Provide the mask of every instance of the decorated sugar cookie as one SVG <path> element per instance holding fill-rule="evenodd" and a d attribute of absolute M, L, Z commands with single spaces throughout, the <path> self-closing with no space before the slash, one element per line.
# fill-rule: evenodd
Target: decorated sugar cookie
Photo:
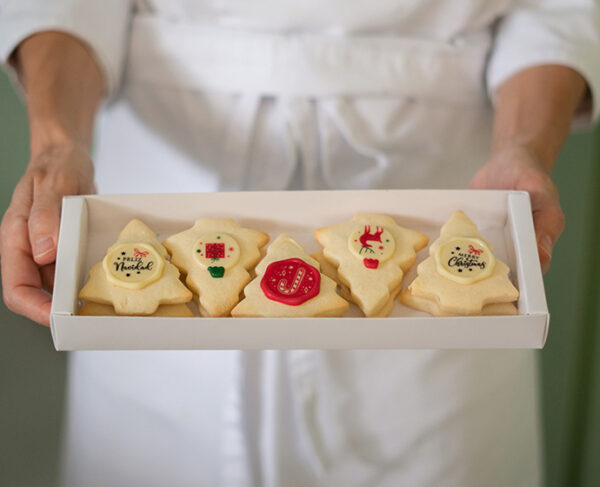
<path fill-rule="evenodd" d="M 311 254 L 311 257 L 318 261 L 321 267 L 321 272 L 338 283 L 340 296 L 350 302 L 354 302 L 350 290 L 340 279 L 336 267 L 324 257 L 323 252 L 322 251 Z M 383 307 L 375 314 L 371 315 L 371 317 L 385 317 L 389 315 L 393 308 L 396 297 L 401 290 L 401 284 L 390 292 L 390 297 Z"/>
<path fill-rule="evenodd" d="M 166 250 L 158 241 L 154 233 L 140 220 L 134 219 L 129 222 L 118 237 L 118 241 L 108 249 L 102 261 L 93 266 L 89 273 L 89 279 L 79 294 L 80 299 L 95 303 L 112 305 L 118 315 L 149 315 L 155 313 L 159 305 L 183 303 L 190 301 L 193 294 L 179 281 L 179 270 L 167 260 L 168 254 Z"/>
<path fill-rule="evenodd" d="M 169 304 L 165 305 L 160 305 L 155 312 L 146 316 L 159 317 L 192 317 L 195 315 L 186 304 Z M 109 305 L 90 302 L 86 302 L 79 310 L 78 314 L 82 316 L 117 316 L 113 306 Z"/>
<path fill-rule="evenodd" d="M 269 241 L 269 236 L 263 232 L 241 227 L 233 219 L 217 218 L 204 218 L 196 221 L 192 228 L 167 238 L 163 243 L 172 255 L 171 262 L 179 268 L 186 276 L 186 283 L 198 296 L 197 303 L 202 316 L 227 316 L 233 307 L 238 303 L 240 294 L 243 288 L 251 279 L 249 272 L 260 259 L 260 249 Z"/>
<path fill-rule="evenodd" d="M 336 283 L 331 279 L 320 272 L 319 263 L 308 255 L 303 248 L 288 235 L 280 235 L 269 247 L 266 255 L 256 267 L 257 277 L 244 288 L 245 297 L 231 312 L 232 316 L 261 317 L 286 317 L 341 316 L 348 310 L 348 302 L 335 293 Z"/>
<path fill-rule="evenodd" d="M 398 297 L 399 301 L 411 308 L 428 313 L 434 316 L 461 316 L 460 314 L 447 312 L 442 311 L 439 306 L 437 300 L 414 296 L 409 290 L 405 290 Z M 517 315 L 517 307 L 512 303 L 491 303 L 483 306 L 480 314 L 485 316 L 498 315 Z"/>
<path fill-rule="evenodd" d="M 417 277 L 409 287 L 409 293 L 403 293 L 399 299 L 406 305 L 440 316 L 487 314 L 491 312 L 499 314 L 514 314 L 517 310 L 512 304 L 518 297 L 518 291 L 508 278 L 509 268 L 495 257 L 491 245 L 483 239 L 475 224 L 461 211 L 456 211 L 441 230 L 440 237 L 431 245 L 429 255 L 417 268 Z"/>
<path fill-rule="evenodd" d="M 400 292 L 403 275 L 414 263 L 417 252 L 428 244 L 428 236 L 400 226 L 388 215 L 355 215 L 352 220 L 316 230 L 315 237 L 323 249 L 323 255 L 337 270 L 337 279 L 340 284 L 350 289 L 353 301 L 357 303 L 365 315 L 370 317 L 387 316 L 392 309 L 396 295 Z"/>
<path fill-rule="evenodd" d="M 310 254 L 319 264 L 321 273 L 327 276 L 332 279 L 338 284 L 339 288 L 339 293 L 341 297 L 350 302 L 352 301 L 351 293 L 349 288 L 339 280 L 337 269 L 334 265 L 329 262 L 324 256 L 322 251 Z"/>

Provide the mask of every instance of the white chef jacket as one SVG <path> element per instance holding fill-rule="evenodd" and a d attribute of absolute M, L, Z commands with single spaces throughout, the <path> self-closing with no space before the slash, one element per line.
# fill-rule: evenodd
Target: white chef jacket
<path fill-rule="evenodd" d="M 101 192 L 153 192 L 304 188 L 461 188 L 485 161 L 489 147 L 492 98 L 503 81 L 526 66 L 551 63 L 572 66 L 586 78 L 594 101 L 600 87 L 598 8 L 595 1 L 389 0 L 320 2 L 204 0 L 103 1 L 59 0 L 53 1 L 0 1 L 0 54 L 5 60 L 20 40 L 34 32 L 51 29 L 69 32 L 88 43 L 104 71 L 109 102 L 100 116 L 96 158 L 97 182 Z M 64 484 L 75 486 L 473 486 L 540 485 L 541 455 L 535 355 L 528 351 L 322 351 L 82 352 L 71 354 Z M 581 119 L 594 121 L 600 108 L 596 102 Z"/>

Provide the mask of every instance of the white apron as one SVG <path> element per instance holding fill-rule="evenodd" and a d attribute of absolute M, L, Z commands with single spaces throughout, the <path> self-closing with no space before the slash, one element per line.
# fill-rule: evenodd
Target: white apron
<path fill-rule="evenodd" d="M 266 352 L 81 352 L 72 354 L 64 484 L 71 486 L 391 486 L 533 486 L 541 484 L 536 365 L 533 351 L 264 351 Z M 138 16 L 134 21 L 123 95 L 102 114 L 97 152 L 97 180 L 100 192 L 160 192 L 303 188 L 462 188 L 488 156 L 491 110 L 484 96 L 481 78 L 489 41 L 484 33 L 474 48 L 430 42 L 405 42 L 379 38 L 353 42 L 312 38 L 300 43 L 272 34 L 238 34 Z"/>

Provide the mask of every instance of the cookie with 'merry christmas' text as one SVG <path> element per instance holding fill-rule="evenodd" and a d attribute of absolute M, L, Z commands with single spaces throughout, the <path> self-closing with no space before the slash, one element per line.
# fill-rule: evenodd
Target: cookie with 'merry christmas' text
<path fill-rule="evenodd" d="M 509 267 L 494 256 L 492 247 L 482 236 L 474 222 L 459 210 L 442 226 L 439 238 L 430 246 L 429 257 L 419 264 L 415 280 L 409 285 L 408 290 L 400 296 L 400 301 L 410 307 L 438 316 L 476 315 L 485 314 L 516 314 L 516 307 L 512 304 L 520 294 L 508 277 Z"/>

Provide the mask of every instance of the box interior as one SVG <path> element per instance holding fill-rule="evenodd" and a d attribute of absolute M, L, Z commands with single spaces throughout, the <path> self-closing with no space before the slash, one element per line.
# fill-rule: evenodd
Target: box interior
<path fill-rule="evenodd" d="M 393 217 L 398 224 L 427 234 L 432 242 L 439 236 L 439 229 L 457 207 L 448 203 L 446 197 L 436 205 L 435 201 L 443 199 L 428 192 L 413 193 L 406 201 L 397 195 L 389 195 L 388 201 L 379 201 L 364 205 L 367 199 L 358 195 L 354 198 L 348 193 L 341 203 L 333 195 L 322 192 L 292 192 L 296 204 L 274 205 L 274 201 L 284 201 L 290 193 L 273 192 L 268 194 L 248 193 L 229 194 L 225 193 L 190 195 L 151 195 L 143 197 L 144 203 L 128 196 L 96 197 L 86 197 L 84 210 L 87 214 L 87 234 L 82 235 L 81 241 L 80 270 L 76 287 L 80 290 L 87 277 L 87 271 L 104 256 L 106 249 L 116 241 L 119 231 L 133 218 L 139 218 L 157 233 L 160 241 L 173 234 L 189 228 L 196 219 L 207 216 L 218 216 L 234 218 L 242 226 L 259 229 L 269 233 L 272 242 L 280 233 L 288 233 L 310 253 L 321 250 L 313 235 L 314 229 L 350 219 L 356 213 L 386 213 Z M 485 204 L 479 199 L 476 205 L 469 205 L 461 198 L 462 209 L 475 221 L 485 239 L 493 245 L 496 257 L 505 262 L 513 269 L 517 269 L 510 228 L 508 224 L 506 194 L 486 195 Z M 430 316 L 397 303 L 389 317 L 416 316 Z M 416 264 L 406 273 L 403 282 L 405 288 L 416 276 Z M 351 305 L 346 317 L 361 317 L 361 313 L 355 305 Z M 428 256 L 427 248 L 417 254 L 417 265 Z M 518 287 L 517 275 L 514 271 L 510 277 Z M 314 216 L 314 208 L 319 208 L 320 216 Z M 525 303 L 520 303 L 520 310 L 526 308 Z M 392 203 L 398 202 L 398 209 L 393 208 Z"/>
<path fill-rule="evenodd" d="M 504 323 L 500 334 L 509 332 L 508 323 L 523 322 L 535 315 L 527 339 L 532 347 L 533 335 L 544 321 L 547 329 L 547 311 L 537 259 L 528 195 L 524 193 L 503 191 L 407 190 L 385 190 L 381 191 L 326 191 L 215 193 L 158 195 L 119 195 L 72 197 L 65 200 L 59 253 L 60 291 L 53 301 L 53 317 L 63 317 L 62 323 L 79 323 L 94 331 L 91 341 L 106 333 L 105 341 L 111 342 L 109 330 L 119 329 L 132 337 L 142 321 L 147 325 L 139 347 L 125 345 L 121 348 L 186 348 L 173 344 L 169 346 L 152 336 L 150 323 L 157 327 L 161 323 L 186 327 L 183 323 L 201 323 L 204 332 L 218 322 L 218 333 L 226 333 L 227 329 L 249 323 L 276 321 L 281 322 L 326 323 L 334 328 L 333 322 L 362 325 L 386 322 L 411 327 L 419 323 L 414 332 L 418 337 L 409 348 L 428 347 L 422 336 L 428 326 L 438 327 L 438 339 L 441 326 L 447 325 L 449 333 L 478 325 L 481 332 L 494 324 Z M 121 229 L 133 218 L 139 218 L 157 233 L 159 240 L 190 227 L 196 219 L 207 216 L 234 218 L 240 225 L 266 231 L 274 239 L 281 233 L 288 233 L 310 253 L 321 250 L 313 235 L 314 229 L 350 219 L 356 213 L 382 213 L 392 216 L 398 224 L 428 234 L 431 244 L 439 235 L 440 228 L 456 209 L 462 209 L 477 225 L 483 237 L 493 246 L 496 257 L 508 264 L 511 269 L 510 277 L 521 292 L 518 317 L 501 317 L 433 318 L 428 314 L 408 308 L 397 302 L 388 319 L 365 319 L 354 304 L 343 318 L 304 319 L 186 318 L 87 317 L 73 316 L 78 308 L 77 293 L 87 278 L 87 271 L 103 257 L 107 248 L 115 242 Z M 403 279 L 404 289 L 415 278 L 417 264 L 428 256 L 428 247 L 417 253 L 417 261 Z M 467 348 L 487 341 L 476 336 L 474 340 L 458 341 L 452 345 L 452 338 L 446 338 L 450 348 L 464 344 Z M 294 348 L 286 324 L 287 334 L 280 337 L 288 345 L 282 348 Z M 512 346 L 510 341 L 498 340 L 499 346 Z M 57 344 L 56 325 L 53 318 L 53 332 Z M 69 263 L 65 265 L 65 251 L 70 254 Z M 198 332 L 193 328 L 186 328 L 186 334 Z M 273 328 L 265 331 L 274 340 Z M 265 348 L 259 340 L 253 348 Z M 537 337 L 537 346 L 543 346 L 541 338 Z M 415 318 L 411 320 L 398 320 L 393 318 Z M 198 348 L 191 341 L 189 348 Z"/>

